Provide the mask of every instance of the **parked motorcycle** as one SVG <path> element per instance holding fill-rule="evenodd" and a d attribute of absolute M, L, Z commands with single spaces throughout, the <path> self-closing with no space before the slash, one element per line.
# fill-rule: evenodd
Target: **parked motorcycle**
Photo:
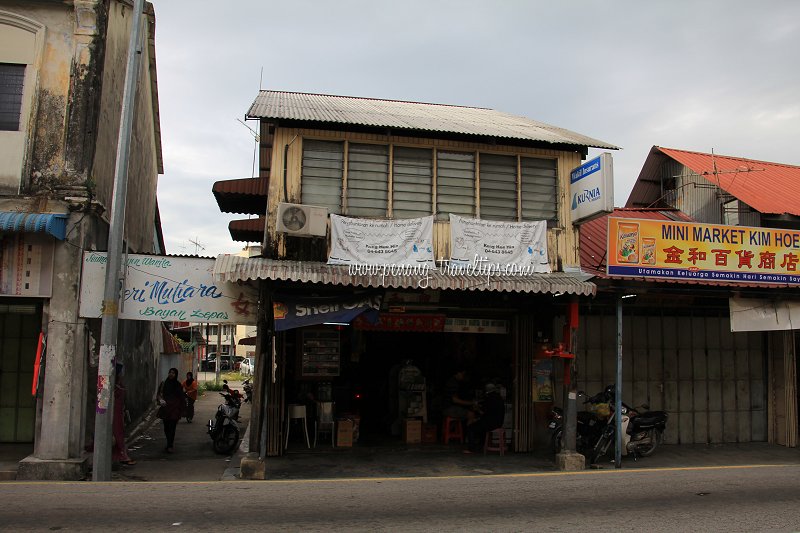
<path fill-rule="evenodd" d="M 622 455 L 632 454 L 634 458 L 651 456 L 663 441 L 663 435 L 669 415 L 664 411 L 646 411 L 641 413 L 622 402 L 620 414 L 613 409 L 615 389 L 613 385 L 607 387 L 604 391 L 611 407 L 611 414 L 606 423 L 599 438 L 593 447 L 589 456 L 590 462 L 594 463 L 605 455 L 609 450 L 613 450 L 616 437 L 616 416 L 621 416 L 622 438 Z M 649 409 L 648 405 L 643 405 L 643 409 Z"/>
<path fill-rule="evenodd" d="M 578 412 L 576 416 L 577 420 L 576 437 L 576 451 L 585 455 L 591 450 L 601 435 L 609 413 L 603 413 L 604 402 L 607 410 L 606 390 L 596 395 L 584 400 L 583 403 L 586 409 Z M 550 416 L 551 420 L 548 427 L 551 431 L 551 442 L 554 453 L 560 453 L 563 447 L 563 429 L 564 417 L 563 410 L 558 407 L 553 407 Z M 585 394 L 581 390 L 578 394 L 578 399 L 585 398 Z"/>
<path fill-rule="evenodd" d="M 214 418 L 209 420 L 208 425 L 208 433 L 212 440 L 214 452 L 221 454 L 228 454 L 233 452 L 239 440 L 240 432 L 237 424 L 241 402 L 238 396 L 228 392 L 224 392 L 219 394 L 225 398 L 225 404 L 220 404 Z"/>
<path fill-rule="evenodd" d="M 247 403 L 249 402 L 252 403 L 253 387 L 251 383 L 250 384 L 250 379 L 246 379 L 243 383 L 244 397 L 244 402 Z"/>
<path fill-rule="evenodd" d="M 577 413 L 576 447 L 578 452 L 584 454 L 593 464 L 614 447 L 616 426 L 614 409 L 615 395 L 615 385 L 609 385 L 601 392 L 583 401 L 588 409 Z M 623 403 L 622 408 L 623 447 L 622 451 L 623 455 L 632 454 L 635 458 L 639 456 L 645 457 L 653 454 L 658 445 L 662 443 L 668 415 L 665 411 L 648 411 L 641 413 Z M 555 453 L 559 453 L 563 446 L 563 411 L 555 406 L 551 412 L 551 421 L 549 425 L 552 432 L 552 445 Z M 645 404 L 644 409 L 650 409 Z"/>

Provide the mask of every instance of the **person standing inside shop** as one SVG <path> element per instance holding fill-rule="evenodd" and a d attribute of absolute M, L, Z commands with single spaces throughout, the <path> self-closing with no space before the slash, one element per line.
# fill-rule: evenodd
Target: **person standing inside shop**
<path fill-rule="evenodd" d="M 185 414 L 187 422 L 191 424 L 194 414 L 194 405 L 197 399 L 198 393 L 198 386 L 197 382 L 193 377 L 193 372 L 187 372 L 185 381 L 181 384 L 186 397 L 186 410 Z"/>
<path fill-rule="evenodd" d="M 171 454 L 174 450 L 174 441 L 177 424 L 183 413 L 185 406 L 185 396 L 181 383 L 178 379 L 178 370 L 175 368 L 171 368 L 166 379 L 160 384 L 158 392 L 158 399 L 160 406 L 159 411 L 159 415 L 163 420 L 165 436 L 167 441 L 166 452 Z"/>

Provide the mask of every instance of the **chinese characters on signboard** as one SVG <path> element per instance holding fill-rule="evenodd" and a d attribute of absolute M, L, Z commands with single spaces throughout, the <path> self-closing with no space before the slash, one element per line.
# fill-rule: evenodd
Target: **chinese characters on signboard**
<path fill-rule="evenodd" d="M 607 269 L 608 275 L 738 282 L 800 284 L 800 232 L 780 229 L 746 227 L 654 220 L 623 219 L 608 217 Z"/>

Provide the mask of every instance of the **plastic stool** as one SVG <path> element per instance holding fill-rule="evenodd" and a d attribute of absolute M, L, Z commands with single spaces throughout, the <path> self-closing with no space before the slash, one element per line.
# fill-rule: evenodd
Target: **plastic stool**
<path fill-rule="evenodd" d="M 306 414 L 306 405 L 290 404 L 288 407 L 286 426 L 284 450 L 288 447 L 290 425 L 293 420 L 301 420 L 308 448 L 311 448 L 307 425 Z"/>
<path fill-rule="evenodd" d="M 464 438 L 462 422 L 459 418 L 449 417 L 445 417 L 443 425 L 443 441 L 446 445 L 453 439 L 458 439 L 458 442 L 463 444 Z"/>
<path fill-rule="evenodd" d="M 487 451 L 498 451 L 502 457 L 506 451 L 505 436 L 505 429 L 501 427 L 486 433 L 483 450 L 485 456 Z M 497 445 L 492 441 L 497 440 Z"/>

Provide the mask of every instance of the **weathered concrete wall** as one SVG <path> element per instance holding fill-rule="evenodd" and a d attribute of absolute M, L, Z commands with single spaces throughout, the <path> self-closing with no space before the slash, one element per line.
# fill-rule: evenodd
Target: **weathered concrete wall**
<path fill-rule="evenodd" d="M 125 230 L 129 245 L 133 251 L 140 253 L 153 252 L 153 230 L 158 173 L 157 142 L 155 131 L 157 117 L 154 112 L 150 65 L 153 60 L 148 46 L 144 46 L 136 91 L 133 132 L 131 142 L 131 157 L 128 170 L 127 205 L 137 207 L 126 209 Z M 111 206 L 118 134 L 121 117 L 119 111 L 122 102 L 125 78 L 128 47 L 131 29 L 132 11 L 130 7 L 119 2 L 111 2 L 108 11 L 108 19 L 101 100 L 101 111 L 98 123 L 98 135 L 92 177 L 96 187 L 97 198 L 103 205 Z M 143 22 L 146 43 L 148 22 L 145 18 Z"/>

